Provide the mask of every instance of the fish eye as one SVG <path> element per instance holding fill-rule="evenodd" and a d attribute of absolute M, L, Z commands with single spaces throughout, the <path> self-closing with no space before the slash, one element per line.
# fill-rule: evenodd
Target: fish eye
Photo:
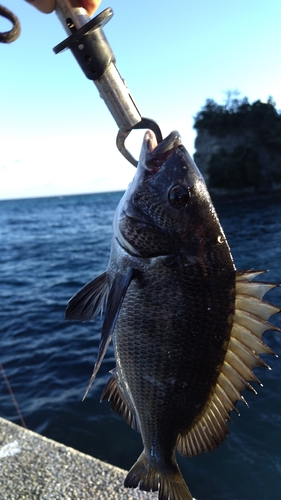
<path fill-rule="evenodd" d="M 168 196 L 169 202 L 171 206 L 177 209 L 179 209 L 187 205 L 189 200 L 190 194 L 188 190 L 184 187 L 181 185 L 174 185 L 169 192 Z"/>

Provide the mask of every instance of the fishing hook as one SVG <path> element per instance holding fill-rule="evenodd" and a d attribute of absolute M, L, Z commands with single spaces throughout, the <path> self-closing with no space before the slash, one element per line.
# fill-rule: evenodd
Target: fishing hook
<path fill-rule="evenodd" d="M 148 129 L 152 130 L 155 134 L 158 144 L 163 140 L 161 131 L 157 123 L 150 119 L 146 118 L 142 118 L 142 120 L 128 130 L 119 130 L 117 135 L 116 142 L 117 147 L 120 152 L 132 165 L 137 166 L 138 162 L 130 153 L 125 146 L 125 141 L 132 130 L 139 129 Z"/>

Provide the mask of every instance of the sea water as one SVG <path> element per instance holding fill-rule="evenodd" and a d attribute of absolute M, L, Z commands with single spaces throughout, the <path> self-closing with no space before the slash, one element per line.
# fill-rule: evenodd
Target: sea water
<path fill-rule="evenodd" d="M 92 323 L 70 322 L 64 320 L 64 311 L 70 297 L 83 285 L 106 268 L 111 244 L 113 215 L 122 193 L 101 194 L 0 201 L 0 358 L 22 414 L 28 428 L 98 458 L 126 469 L 130 468 L 142 450 L 140 435 L 134 431 L 119 417 L 111 412 L 107 402 L 99 403 L 102 390 L 114 365 L 113 349 L 110 345 L 97 378 L 84 402 L 82 398 L 90 377 L 97 354 L 101 328 L 101 317 Z M 215 451 L 195 458 L 179 458 L 180 467 L 192 493 L 198 500 L 271 500 L 281 497 L 281 361 L 271 356 L 262 356 L 273 370 L 257 369 L 256 373 L 263 383 L 263 388 L 254 384 L 259 395 L 244 392 L 249 408 L 238 402 L 240 417 L 232 412 L 231 432 L 226 441 Z M 262 279 L 281 283 L 281 198 L 277 196 L 271 199 L 259 199 L 218 203 L 216 207 L 230 245 L 237 269 L 271 269 Z M 21 422 L 0 372 L 0 416 L 16 423 Z M 281 333 L 267 332 L 264 339 L 281 358 Z M 277 288 L 268 293 L 267 299 L 281 306 L 281 289 Z M 272 321 L 281 328 L 281 319 L 276 315 Z"/>

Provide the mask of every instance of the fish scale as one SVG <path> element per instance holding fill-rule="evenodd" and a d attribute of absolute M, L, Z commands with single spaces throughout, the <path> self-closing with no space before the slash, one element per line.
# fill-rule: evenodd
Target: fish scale
<path fill-rule="evenodd" d="M 170 428 L 175 427 L 177 432 L 174 438 L 175 443 L 178 432 L 188 428 L 193 419 L 193 415 L 209 396 L 209 387 L 206 394 L 203 398 L 204 388 L 201 383 L 200 378 L 202 372 L 211 385 L 211 377 L 218 365 L 218 357 L 213 343 L 224 341 L 217 333 L 221 328 L 225 333 L 225 324 L 221 319 L 221 315 L 213 311 L 213 322 L 202 315 L 202 307 L 194 293 L 194 283 L 203 283 L 199 276 L 197 280 L 188 272 L 183 276 L 182 270 L 166 268 L 161 261 L 158 267 L 146 273 L 146 279 L 140 288 L 137 280 L 131 283 L 123 302 L 115 328 L 114 335 L 115 356 L 117 367 L 117 380 L 121 389 L 125 394 L 127 385 L 131 392 L 130 396 L 134 403 L 134 409 L 140 422 L 145 422 L 148 412 L 152 413 L 154 424 L 160 434 L 159 423 L 163 418 L 163 405 L 158 403 L 158 398 L 163 399 L 161 388 L 165 385 L 165 409 L 169 403 L 170 414 L 166 412 L 165 427 Z M 191 373 L 194 381 L 186 388 L 185 381 L 190 378 Z M 204 295 L 197 289 L 203 303 Z M 177 385 L 176 398 L 172 396 Z M 219 357 L 221 357 L 221 346 L 219 346 Z M 219 308 L 222 301 L 217 301 Z M 189 308 L 192 314 L 186 313 Z M 183 337 L 182 332 L 188 332 Z M 208 303 L 208 296 L 204 299 Z M 119 369 L 122 374 L 119 378 Z M 170 386 L 169 381 L 173 381 Z"/>
<path fill-rule="evenodd" d="M 280 312 L 280 308 L 263 301 L 263 295 L 277 285 L 254 280 L 264 271 L 236 271 L 229 247 L 202 176 L 182 144 L 178 132 L 173 132 L 158 145 L 152 132 L 148 131 L 145 136 L 136 175 L 117 207 L 113 222 L 114 234 L 108 268 L 104 273 L 91 281 L 70 300 L 66 313 L 66 319 L 92 320 L 104 309 L 104 320 L 98 355 L 86 394 L 96 376 L 110 341 L 113 336 L 116 366 L 100 398 L 109 400 L 111 409 L 123 417 L 131 427 L 141 433 L 144 450 L 129 472 L 124 483 L 125 487 L 137 487 L 146 491 L 158 491 L 159 500 L 192 500 L 191 495 L 177 466 L 176 449 L 184 456 L 192 456 L 211 451 L 223 442 L 229 432 L 227 423 L 238 400 L 247 403 L 241 394 L 244 389 L 255 391 L 250 382 L 259 382 L 252 370 L 259 366 L 268 366 L 258 355 L 275 353 L 261 341 L 265 330 L 281 331 L 267 321 L 270 316 Z"/>

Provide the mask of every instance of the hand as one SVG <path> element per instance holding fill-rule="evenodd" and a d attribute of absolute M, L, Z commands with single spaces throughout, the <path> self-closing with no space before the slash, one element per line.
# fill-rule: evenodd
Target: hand
<path fill-rule="evenodd" d="M 56 0 L 26 0 L 27 2 L 31 4 L 35 7 L 40 11 L 44 13 L 50 13 L 55 10 Z M 96 11 L 100 4 L 101 0 L 77 0 L 76 3 L 78 7 L 82 7 L 86 9 L 90 17 L 91 16 L 92 16 L 95 11 Z"/>

